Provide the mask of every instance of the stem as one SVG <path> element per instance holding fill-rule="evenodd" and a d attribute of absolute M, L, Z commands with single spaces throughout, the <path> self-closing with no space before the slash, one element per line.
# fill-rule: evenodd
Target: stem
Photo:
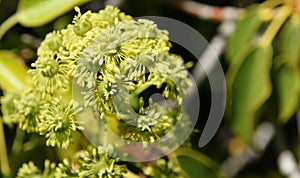
<path fill-rule="evenodd" d="M 218 164 L 213 161 L 212 159 L 205 155 L 201 153 L 190 148 L 179 148 L 173 153 L 177 156 L 175 157 L 181 156 L 185 156 L 191 158 L 192 158 L 212 169 L 214 169 L 218 168 Z"/>
<path fill-rule="evenodd" d="M 0 149 L 0 160 L 1 172 L 4 177 L 10 177 L 11 171 L 9 165 L 8 157 L 7 155 L 6 144 L 4 130 L 2 120 L 2 118 L 0 118 L 0 146 L 1 144 Z"/>
<path fill-rule="evenodd" d="M 17 155 L 17 154 L 21 153 L 21 152 L 23 148 L 24 132 L 18 128 L 16 130 L 16 135 L 13 142 L 12 147 L 12 153 L 13 155 Z"/>
<path fill-rule="evenodd" d="M 168 159 L 174 163 L 172 164 L 174 164 L 179 167 L 181 168 L 181 166 L 177 158 L 177 154 L 173 152 L 174 153 L 171 153 L 168 155 Z M 189 177 L 185 171 L 185 170 L 182 169 L 180 173 L 183 177 Z"/>
<path fill-rule="evenodd" d="M 273 40 L 277 33 L 281 27 L 282 25 L 286 20 L 289 16 L 291 14 L 292 10 L 291 6 L 289 6 L 285 5 L 279 9 L 278 13 L 275 17 L 274 19 L 270 24 L 261 38 L 260 41 L 261 46 L 269 46 Z"/>
<path fill-rule="evenodd" d="M 273 8 L 279 5 L 284 3 L 285 0 L 268 0 L 264 2 L 261 4 L 261 5 L 268 8 Z"/>
<path fill-rule="evenodd" d="M 146 83 L 145 83 L 137 88 L 131 95 L 136 96 L 137 96 L 147 89 L 148 88 L 153 85 L 157 82 L 160 82 L 158 81 L 162 79 L 161 78 L 157 78 L 157 79 L 150 81 Z M 165 81 L 160 81 L 163 82 Z"/>
<path fill-rule="evenodd" d="M 17 14 L 13 14 L 15 15 L 10 16 L 7 20 L 2 23 L 0 27 L 0 40 L 1 40 L 5 33 L 12 27 L 16 24 L 18 23 L 18 18 Z"/>

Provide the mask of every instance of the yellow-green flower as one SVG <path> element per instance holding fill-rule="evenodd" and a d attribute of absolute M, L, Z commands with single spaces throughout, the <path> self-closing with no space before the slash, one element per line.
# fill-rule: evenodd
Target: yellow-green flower
<path fill-rule="evenodd" d="M 21 100 L 16 100 L 14 101 L 18 111 L 15 116 L 19 118 L 18 119 L 19 126 L 22 130 L 26 130 L 29 133 L 34 132 L 38 132 L 38 126 L 44 116 L 44 109 L 42 109 L 46 107 L 47 103 L 45 99 L 42 99 L 42 94 L 38 91 L 33 88 L 30 88 L 24 92 L 21 96 Z"/>
<path fill-rule="evenodd" d="M 45 114 L 44 112 L 45 117 L 38 125 L 39 129 L 39 133 L 47 138 L 46 145 L 51 146 L 56 146 L 60 148 L 67 148 L 69 145 L 73 140 L 73 138 L 77 131 L 82 130 L 83 130 L 83 127 L 79 125 L 75 118 L 74 103 L 72 99 L 69 104 L 67 106 L 63 106 L 62 102 L 60 98 L 53 98 L 52 101 L 51 100 L 47 109 L 45 107 Z"/>

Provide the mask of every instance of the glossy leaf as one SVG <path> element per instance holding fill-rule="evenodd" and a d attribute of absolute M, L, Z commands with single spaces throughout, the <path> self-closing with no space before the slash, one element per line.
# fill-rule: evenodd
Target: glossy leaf
<path fill-rule="evenodd" d="M 183 156 L 179 156 L 178 158 L 179 164 L 180 162 L 181 167 L 186 173 L 190 178 L 199 178 L 199 176 L 201 177 L 218 178 L 217 173 L 216 175 L 215 170 L 210 169 L 202 163 L 198 161 L 191 157 Z"/>
<path fill-rule="evenodd" d="M 0 85 L 1 89 L 5 90 L 9 90 L 10 92 L 23 90 L 22 89 L 27 85 L 27 70 L 24 64 L 21 63 L 21 62 L 15 54 L 8 51 L 0 51 Z"/>
<path fill-rule="evenodd" d="M 218 166 L 215 162 L 205 155 L 201 153 L 190 148 L 186 148 L 182 147 L 183 148 L 178 148 L 176 151 L 169 155 L 169 159 L 170 158 L 178 164 L 183 170 L 185 176 L 191 178 L 207 177 L 208 178 L 218 178 L 221 176 L 220 172 L 216 171 L 218 170 Z"/>
<path fill-rule="evenodd" d="M 232 35 L 229 37 L 227 45 L 226 50 L 227 59 L 229 63 L 233 62 L 234 59 L 237 59 L 236 56 L 246 45 L 255 35 L 258 29 L 262 23 L 262 21 L 260 18 L 260 6 L 256 5 L 251 7 L 247 10 L 245 15 L 242 19 L 237 22 L 235 29 Z"/>
<path fill-rule="evenodd" d="M 46 0 L 48 1 L 42 0 L 20 0 L 18 6 L 17 13 L 19 24 L 20 22 L 23 26 L 30 27 L 34 27 L 46 24 L 47 23 L 73 8 L 74 8 L 74 6 L 80 5 L 88 1 L 89 0 Z"/>
<path fill-rule="evenodd" d="M 300 81 L 300 75 L 299 68 L 296 69 L 298 70 L 294 70 L 284 63 L 278 70 L 276 74 L 276 87 L 278 99 L 279 100 L 278 107 L 278 118 L 281 123 L 284 123 L 288 121 L 296 111 L 299 103 Z"/>
<path fill-rule="evenodd" d="M 0 40 L 9 29 L 18 23 L 22 24 L 23 26 L 30 27 L 35 27 L 43 25 L 47 23 L 61 15 L 66 12 L 70 10 L 75 6 L 80 5 L 84 3 L 90 1 L 88 0 L 63 0 L 65 1 L 57 0 L 20 0 L 18 6 L 17 12 L 13 15 L 11 16 L 4 22 L 0 25 Z"/>
<path fill-rule="evenodd" d="M 232 82 L 228 88 L 231 92 L 231 118 L 233 123 L 233 127 L 234 131 L 246 141 L 250 141 L 254 129 L 255 123 L 255 114 L 266 100 L 267 100 L 271 93 L 271 88 L 270 75 L 269 75 L 272 59 L 272 49 L 270 46 L 265 48 L 261 47 L 258 47 L 249 52 L 248 56 L 244 60 L 244 61 L 234 74 L 228 76 Z"/>
<path fill-rule="evenodd" d="M 300 50 L 300 25 L 299 21 L 300 19 L 296 17 L 294 17 L 292 18 L 284 24 L 284 26 L 281 32 L 280 33 L 279 43 L 280 51 L 286 57 L 280 59 L 283 60 L 280 62 L 287 62 L 291 67 L 296 66 L 299 64 Z"/>

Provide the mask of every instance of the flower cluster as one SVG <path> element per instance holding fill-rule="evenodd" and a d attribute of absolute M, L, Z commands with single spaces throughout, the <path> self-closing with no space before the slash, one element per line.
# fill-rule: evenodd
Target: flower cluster
<path fill-rule="evenodd" d="M 10 124 L 17 123 L 22 130 L 46 136 L 46 145 L 61 148 L 67 148 L 72 141 L 75 133 L 84 129 L 76 119 L 77 106 L 83 109 L 92 109 L 97 116 L 96 117 L 108 122 L 104 117 L 109 115 L 106 119 L 114 118 L 119 127 L 118 135 L 130 141 L 147 143 L 158 140 L 169 132 L 179 121 L 183 121 L 182 130 L 189 125 L 189 120 L 181 116 L 182 96 L 187 93 L 187 89 L 192 83 L 184 66 L 183 58 L 169 52 L 171 46 L 167 31 L 159 29 L 153 21 L 144 19 L 134 20 L 110 5 L 104 9 L 95 14 L 90 11 L 82 14 L 77 6 L 75 10 L 79 13 L 65 29 L 49 33 L 42 42 L 37 52 L 37 60 L 32 64 L 32 68 L 28 72 L 32 79 L 31 85 L 19 94 L 7 94 L 2 100 L 2 111 L 5 122 Z M 177 102 L 176 107 L 166 107 L 158 103 L 153 102 L 150 96 L 156 92 L 160 93 L 167 102 Z M 84 166 L 90 171 L 83 171 L 86 175 L 95 174 L 93 171 L 101 171 L 96 174 L 106 174 L 99 169 L 104 165 L 90 163 Z M 74 87 L 81 87 L 80 94 L 74 91 Z M 91 163 L 96 155 L 87 155 Z M 110 169 L 112 163 L 107 160 L 106 167 Z M 76 95 L 76 104 L 76 108 L 71 94 Z M 83 99 L 77 101 L 78 95 Z"/>
<path fill-rule="evenodd" d="M 44 163 L 44 171 L 41 171 L 33 162 L 25 163 L 22 166 L 19 170 L 17 176 L 17 178 L 27 178 L 32 177 L 49 178 L 55 178 L 55 174 L 54 176 L 56 164 L 54 163 L 52 163 L 48 160 L 47 159 Z"/>
<path fill-rule="evenodd" d="M 21 130 L 45 136 L 47 146 L 62 148 L 66 149 L 74 139 L 74 135 L 78 132 L 85 129 L 76 119 L 76 113 L 91 109 L 96 119 L 101 119 L 105 122 L 116 124 L 116 134 L 126 140 L 135 142 L 152 143 L 166 135 L 170 135 L 172 144 L 177 144 L 177 137 L 168 133 L 179 123 L 180 133 L 184 132 L 189 126 L 190 122 L 188 117 L 181 108 L 183 95 L 187 93 L 188 88 L 192 83 L 184 66 L 183 58 L 169 52 L 171 46 L 167 31 L 158 29 L 157 25 L 152 21 L 143 19 L 135 20 L 111 6 L 107 7 L 95 14 L 90 11 L 82 14 L 77 6 L 75 9 L 78 13 L 71 24 L 64 29 L 49 33 L 41 44 L 37 52 L 37 60 L 32 64 L 32 68 L 28 72 L 32 80 L 27 88 L 18 93 L 6 93 L 1 100 L 1 109 L 3 114 L 4 122 L 11 125 L 17 124 Z M 44 172 L 31 162 L 23 165 L 18 174 L 18 178 L 27 177 L 122 177 L 128 171 L 125 165 L 121 165 L 115 157 L 108 154 L 114 151 L 101 148 L 92 148 L 80 156 L 73 159 L 66 159 L 57 165 L 49 161 L 45 161 Z M 145 168 L 144 174 L 151 177 L 160 176 L 164 172 L 171 175 L 177 176 L 178 170 L 164 160 L 159 160 L 156 166 Z M 158 93 L 164 97 L 166 103 L 173 103 L 172 107 L 167 107 L 151 99 L 151 95 Z M 113 123 L 108 119 L 114 119 Z M 78 87 L 80 92 L 75 91 Z"/>
<path fill-rule="evenodd" d="M 54 98 L 51 102 L 48 109 L 44 112 L 45 118 L 39 124 L 38 129 L 39 127 L 39 133 L 47 138 L 46 145 L 56 146 L 64 148 L 68 147 L 70 142 L 73 141 L 73 137 L 76 133 L 76 131 L 81 130 L 83 130 L 83 127 L 79 125 L 75 118 L 75 112 L 73 106 L 73 100 L 71 100 L 69 104 L 65 107 L 60 103 L 60 99 L 58 98 Z"/>
<path fill-rule="evenodd" d="M 17 114 L 16 114 L 18 111 L 14 101 L 19 100 L 20 100 L 20 95 L 16 93 L 6 93 L 5 92 L 4 97 L 1 98 L 1 110 L 3 117 L 3 122 L 10 126 L 14 126 L 12 125 L 18 123 L 18 119 L 19 119 Z"/>
<path fill-rule="evenodd" d="M 157 177 L 164 178 L 174 177 L 179 178 L 183 178 L 183 176 L 181 174 L 181 168 L 177 165 L 176 165 L 171 161 L 163 159 L 160 159 L 156 160 L 154 165 L 142 166 L 143 173 L 149 177 L 149 178 L 153 178 Z"/>
<path fill-rule="evenodd" d="M 91 40 L 95 38 L 95 36 L 108 27 L 121 21 L 131 19 L 131 18 L 112 6 L 108 6 L 107 8 L 96 13 L 89 11 L 82 15 L 78 7 L 74 9 L 79 13 L 74 19 L 72 24 L 68 25 L 66 29 L 49 33 L 42 42 L 37 52 L 38 59 L 32 65 L 33 69 L 27 71 L 32 78 L 31 86 L 18 93 L 6 93 L 1 100 L 1 109 L 5 123 L 10 125 L 14 124 L 18 124 L 21 129 L 31 133 L 38 133 L 45 136 L 47 140 L 46 144 L 50 146 L 55 146 L 63 148 L 67 148 L 69 144 L 73 139 L 74 133 L 83 129 L 76 120 L 73 106 L 74 102 L 71 99 L 72 92 L 71 88 L 75 70 L 79 59 L 83 51 Z"/>
<path fill-rule="evenodd" d="M 159 30 L 152 21 L 142 19 L 140 20 L 128 20 L 120 22 L 112 26 L 108 27 L 88 43 L 87 47 L 83 51 L 78 61 L 78 65 L 75 71 L 76 82 L 79 86 L 85 88 L 82 92 L 85 107 L 90 107 L 101 116 L 113 114 L 119 119 L 122 137 L 134 142 L 152 142 L 159 139 L 162 135 L 156 132 L 154 128 L 156 124 L 164 124 L 172 126 L 178 121 L 167 123 L 164 121 L 171 120 L 169 115 L 165 112 L 166 108 L 152 102 L 148 102 L 148 98 L 143 94 L 149 89 L 153 87 L 161 91 L 166 100 L 176 100 L 180 108 L 182 101 L 181 96 L 187 93 L 187 89 L 192 83 L 188 78 L 188 74 L 184 67 L 182 58 L 173 54 L 169 54 L 170 43 L 168 41 L 168 33 L 163 30 Z M 170 112 L 176 112 L 175 108 Z"/>
<path fill-rule="evenodd" d="M 127 177 L 126 174 L 130 171 L 125 164 L 117 159 L 119 158 L 112 157 L 115 149 L 111 144 L 106 148 L 100 147 L 96 148 L 91 146 L 87 150 L 79 152 L 78 156 L 68 159 L 64 159 L 59 163 L 57 164 L 48 160 L 45 161 L 43 170 L 37 167 L 32 161 L 28 163 L 24 163 L 18 171 L 17 178 L 39 177 L 42 178 L 62 178 L 77 177 L 82 178 L 86 177 L 95 178 L 101 177 L 102 178 L 118 178 Z M 164 178 L 173 177 L 183 178 L 181 170 L 182 171 L 180 167 L 172 162 L 172 161 L 163 158 L 147 163 L 135 163 L 131 166 L 138 168 L 141 172 L 138 174 L 142 174 L 150 178 L 160 177 Z"/>
<path fill-rule="evenodd" d="M 113 147 L 111 146 L 106 147 L 108 148 L 97 147 L 99 148 L 93 148 L 88 151 L 86 151 L 84 156 L 79 158 L 78 162 L 80 166 L 80 170 L 79 177 L 102 177 L 107 178 L 118 177 L 122 177 L 123 174 L 127 172 L 126 166 L 124 165 L 120 165 L 116 162 L 119 160 L 111 157 L 114 152 Z"/>
<path fill-rule="evenodd" d="M 101 177 L 102 178 L 122 178 L 127 171 L 127 168 L 125 164 L 121 164 L 117 159 L 110 156 L 107 152 L 108 150 L 104 151 L 104 148 L 100 147 L 96 148 L 90 147 L 82 154 L 78 157 L 75 157 L 71 159 L 65 159 L 60 163 L 56 164 L 52 163 L 48 160 L 45 161 L 44 166 L 44 171 L 40 170 L 37 166 L 35 166 L 33 162 L 26 163 L 18 170 L 17 178 L 39 177 L 44 178 L 60 178 L 77 177 L 82 178 L 86 177 L 95 178 Z M 113 151 L 114 147 L 110 146 L 107 148 Z"/>
<path fill-rule="evenodd" d="M 127 139 L 133 141 L 151 142 L 160 138 L 167 130 L 156 129 L 157 125 L 168 125 L 162 129 L 170 128 L 181 118 L 172 118 L 177 109 L 172 109 L 167 112 L 165 107 L 147 100 L 150 100 L 143 94 L 153 87 L 160 91 L 166 100 L 176 100 L 179 108 L 181 104 L 181 96 L 187 92 L 187 88 L 191 85 L 181 57 L 169 53 L 170 44 L 167 31 L 158 29 L 156 24 L 152 21 L 143 19 L 135 20 L 121 12 L 116 8 L 109 6 L 97 13 L 87 12 L 82 15 L 78 7 L 74 8 L 78 14 L 67 28 L 49 33 L 44 40 L 37 52 L 38 58 L 32 65 L 33 69 L 28 71 L 32 78 L 32 88 L 26 92 L 18 100 L 7 97 L 3 101 L 4 118 L 9 118 L 5 115 L 10 115 L 11 119 L 5 119 L 13 123 L 18 122 L 21 129 L 31 132 L 37 132 L 47 137 L 47 145 L 67 148 L 75 131 L 84 129 L 76 121 L 69 95 L 72 93 L 72 83 L 84 88 L 82 92 L 84 107 L 93 109 L 99 116 L 114 115 L 120 122 L 122 136 Z M 120 111 L 120 106 L 123 101 L 126 105 Z"/>

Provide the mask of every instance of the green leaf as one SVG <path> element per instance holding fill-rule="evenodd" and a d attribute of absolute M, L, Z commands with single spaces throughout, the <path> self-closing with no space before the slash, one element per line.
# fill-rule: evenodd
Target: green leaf
<path fill-rule="evenodd" d="M 183 156 L 178 156 L 178 160 L 182 169 L 183 169 L 190 178 L 199 178 L 199 175 L 201 175 L 201 177 L 210 178 L 218 178 L 217 173 L 216 175 L 216 170 L 213 170 L 209 168 L 202 163 L 198 161 L 191 157 Z"/>
<path fill-rule="evenodd" d="M 43 25 L 47 23 L 61 15 L 66 12 L 70 10 L 76 6 L 80 5 L 88 1 L 89 0 L 34 0 L 20 0 L 18 6 L 17 13 L 19 24 L 20 22 L 23 26 L 30 27 L 34 27 Z"/>
<path fill-rule="evenodd" d="M 271 93 L 271 83 L 269 74 L 272 60 L 272 47 L 271 46 L 267 47 L 257 47 L 249 52 L 243 63 L 235 71 L 237 72 L 230 74 L 232 75 L 227 76 L 229 81 L 233 82 L 229 84 L 228 88 L 231 98 L 230 108 L 231 110 L 231 117 L 233 124 L 232 124 L 234 131 L 246 141 L 250 141 L 251 139 L 255 124 L 255 114 L 266 100 L 267 100 Z"/>
<path fill-rule="evenodd" d="M 300 81 L 300 72 L 298 67 L 298 70 L 294 70 L 287 65 L 283 63 L 277 71 L 276 76 L 276 87 L 279 104 L 278 102 L 278 118 L 281 123 L 284 123 L 288 121 L 296 111 L 299 103 Z"/>
<path fill-rule="evenodd" d="M 291 67 L 295 67 L 298 66 L 299 62 L 300 52 L 300 25 L 299 21 L 300 19 L 295 16 L 288 20 L 284 25 L 279 37 L 279 49 L 281 53 L 286 56 L 283 58 L 281 58 L 282 62 L 287 62 Z"/>
<path fill-rule="evenodd" d="M 190 148 L 184 147 L 180 147 L 182 148 L 179 148 L 174 152 L 169 155 L 169 158 L 174 162 L 178 164 L 183 170 L 184 175 L 190 178 L 199 178 L 199 174 L 201 177 L 214 178 L 218 178 L 223 175 L 219 172 L 219 167 L 215 162 L 205 155 L 201 153 Z"/>
<path fill-rule="evenodd" d="M 233 62 L 234 59 L 236 59 L 236 55 L 244 48 L 246 44 L 248 44 L 255 35 L 259 28 L 262 23 L 262 21 L 260 17 L 260 6 L 258 5 L 254 5 L 247 9 L 245 16 L 240 20 L 237 23 L 234 31 L 232 35 L 229 37 L 226 49 L 226 53 L 227 59 L 229 63 Z"/>
<path fill-rule="evenodd" d="M 27 69 L 24 64 L 21 63 L 21 62 L 15 54 L 8 51 L 0 51 L 0 87 L 4 90 L 10 91 L 10 92 L 23 90 L 22 89 L 27 85 Z"/>
<path fill-rule="evenodd" d="M 58 17 L 68 11 L 72 9 L 74 6 L 78 6 L 84 3 L 90 1 L 88 0 L 20 0 L 18 6 L 17 12 L 13 15 L 9 17 L 6 21 L 1 24 L 0 29 L 0 40 L 7 31 L 12 27 L 19 22 L 21 24 L 24 26 L 29 27 L 35 27 L 43 25 Z"/>

